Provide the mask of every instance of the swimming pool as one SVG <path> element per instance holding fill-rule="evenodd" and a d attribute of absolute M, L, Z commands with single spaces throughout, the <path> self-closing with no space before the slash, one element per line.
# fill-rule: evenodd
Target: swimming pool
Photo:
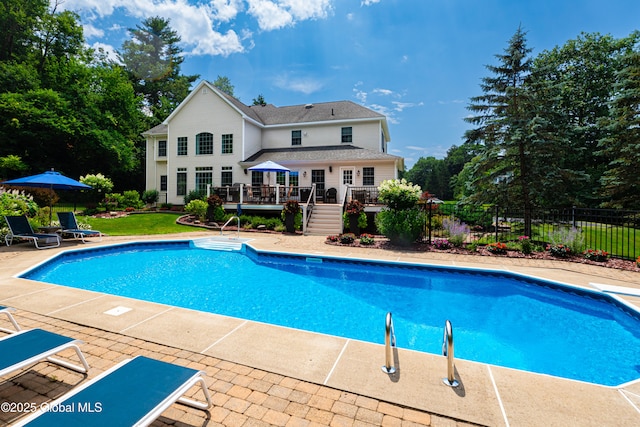
<path fill-rule="evenodd" d="M 507 273 L 387 262 L 379 262 L 258 252 L 246 246 L 239 252 L 198 249 L 189 241 L 127 244 L 65 252 L 23 274 L 24 278 L 134 298 L 376 343 L 384 343 L 384 317 L 392 311 L 398 347 L 440 354 L 445 319 L 452 321 L 456 342 L 456 357 L 605 385 L 617 385 L 640 378 L 640 317 L 637 312 L 606 295 Z"/>

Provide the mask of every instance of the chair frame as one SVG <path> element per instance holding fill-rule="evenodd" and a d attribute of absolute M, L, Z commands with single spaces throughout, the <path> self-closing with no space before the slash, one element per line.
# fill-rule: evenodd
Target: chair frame
<path fill-rule="evenodd" d="M 17 322 L 11 313 L 15 311 L 15 309 L 8 307 L 0 306 L 0 313 L 5 314 L 13 325 L 15 329 L 16 330 L 12 330 L 0 327 L 0 331 L 8 333 L 13 333 L 19 331 L 21 331 L 21 329 Z"/>
<path fill-rule="evenodd" d="M 151 424 L 165 411 L 174 403 L 178 402 L 182 404 L 206 411 L 213 405 L 204 377 L 204 372 L 182 367 L 193 371 L 193 375 L 172 392 L 168 394 L 165 398 L 135 423 L 134 426 L 146 426 Z M 105 379 L 110 375 L 134 360 L 140 358 L 149 359 L 143 356 L 137 356 L 133 358 L 124 360 L 101 374 L 48 405 L 48 410 L 64 403 L 71 398 Z M 197 401 L 183 396 L 186 392 L 196 385 L 200 386 L 203 392 L 205 398 L 205 402 Z M 41 409 L 39 411 L 26 418 L 17 423 L 16 426 L 23 426 L 28 424 L 47 412 Z M 135 405 L 135 402 L 128 402 L 127 389 L 123 388 L 122 404 Z"/>
<path fill-rule="evenodd" d="M 87 243 L 84 237 L 98 237 L 97 242 L 101 242 L 103 234 L 97 230 L 84 230 L 78 228 L 77 221 L 73 212 L 56 212 L 62 228 L 61 234 L 72 234 L 74 239 L 81 239 L 82 243 Z M 62 217 L 61 219 L 61 214 L 63 215 L 67 214 L 74 224 L 65 224 L 68 225 L 73 225 L 76 227 L 66 228 L 64 227 Z"/>
<path fill-rule="evenodd" d="M 54 347 L 50 347 L 39 352 L 35 352 L 29 357 L 21 361 L 0 369 L 0 377 L 6 374 L 35 364 L 41 361 L 46 360 L 50 362 L 64 367 L 77 372 L 86 374 L 89 370 L 89 366 L 78 345 L 83 341 L 67 337 L 63 337 L 69 340 L 65 343 L 61 344 Z M 21 336 L 44 331 L 40 329 L 30 329 L 28 330 L 20 330 L 4 337 L 0 338 L 0 348 L 7 342 L 11 343 L 12 340 L 18 342 Z M 66 349 L 74 349 L 82 366 L 52 357 L 54 355 Z"/>
<path fill-rule="evenodd" d="M 56 234 L 35 233 L 28 221 L 28 217 L 24 216 L 4 216 L 6 222 L 10 232 L 5 237 L 5 242 L 8 247 L 12 244 L 14 239 L 23 239 L 32 241 L 37 249 L 47 249 L 59 247 L 61 243 L 60 235 Z M 15 233 L 14 229 L 16 224 L 12 227 L 11 221 L 17 221 L 19 218 L 23 218 L 29 228 L 30 232 L 26 233 Z M 47 240 L 52 238 L 56 239 L 55 244 L 49 244 L 41 247 L 38 243 L 40 239 Z"/>

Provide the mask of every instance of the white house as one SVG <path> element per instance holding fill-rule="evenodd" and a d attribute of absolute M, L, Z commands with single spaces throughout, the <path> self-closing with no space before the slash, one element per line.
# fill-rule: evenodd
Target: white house
<path fill-rule="evenodd" d="M 342 101 L 280 107 L 272 105 L 248 106 L 221 91 L 206 81 L 202 81 L 163 123 L 143 133 L 146 139 L 146 189 L 160 191 L 160 201 L 181 205 L 187 193 L 195 189 L 205 192 L 207 188 L 260 188 L 265 184 L 279 189 L 284 195 L 289 188 L 315 188 L 315 201 L 337 203 L 326 198 L 327 190 L 334 188 L 338 204 L 349 188 L 376 188 L 383 180 L 396 178 L 403 167 L 403 158 L 388 154 L 387 148 L 390 138 L 386 117 L 351 101 Z M 291 170 L 290 174 L 267 172 L 254 172 L 246 169 L 267 160 L 271 160 Z"/>

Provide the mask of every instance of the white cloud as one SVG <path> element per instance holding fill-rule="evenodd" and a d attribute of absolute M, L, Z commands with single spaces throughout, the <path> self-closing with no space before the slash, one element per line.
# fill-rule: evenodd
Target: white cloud
<path fill-rule="evenodd" d="M 405 102 L 391 101 L 394 106 L 394 110 L 400 112 L 407 108 L 411 108 L 414 107 L 423 106 L 424 104 L 423 102 L 415 103 Z"/>
<path fill-rule="evenodd" d="M 302 93 L 306 95 L 313 93 L 319 90 L 323 87 L 323 83 L 319 80 L 311 77 L 292 77 L 288 75 L 282 75 L 275 78 L 274 84 L 279 88 Z"/>
<path fill-rule="evenodd" d="M 228 22 L 234 19 L 243 8 L 243 4 L 242 0 L 211 0 L 211 6 L 214 12 L 214 16 L 216 20 L 223 22 Z"/>
<path fill-rule="evenodd" d="M 248 0 L 249 7 L 247 13 L 257 19 L 260 30 L 270 31 L 293 25 L 298 21 L 302 20 L 326 18 L 332 11 L 331 0 Z"/>
<path fill-rule="evenodd" d="M 369 6 L 373 4 L 379 3 L 381 1 L 379 0 L 362 0 L 361 2 L 361 6 Z"/>
<path fill-rule="evenodd" d="M 104 30 L 97 28 L 91 24 L 87 24 L 83 26 L 83 33 L 85 37 L 95 37 L 97 38 L 104 37 Z"/>
<path fill-rule="evenodd" d="M 383 89 L 377 88 L 373 90 L 373 93 L 382 95 L 387 96 L 393 95 L 394 93 L 393 91 L 388 89 Z"/>

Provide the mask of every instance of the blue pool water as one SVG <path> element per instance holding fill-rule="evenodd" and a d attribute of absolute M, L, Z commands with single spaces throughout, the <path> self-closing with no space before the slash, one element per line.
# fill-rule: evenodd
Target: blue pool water
<path fill-rule="evenodd" d="M 445 320 L 450 319 L 454 329 L 456 357 L 606 385 L 618 385 L 640 377 L 640 317 L 637 312 L 604 295 L 504 273 L 392 263 L 379 263 L 330 258 L 307 258 L 302 256 L 260 253 L 248 248 L 240 252 L 213 251 L 195 248 L 189 241 L 122 245 L 63 253 L 50 261 L 24 274 L 25 278 L 161 303 L 382 344 L 384 340 L 384 320 L 387 312 L 392 312 L 398 347 L 440 354 Z"/>

